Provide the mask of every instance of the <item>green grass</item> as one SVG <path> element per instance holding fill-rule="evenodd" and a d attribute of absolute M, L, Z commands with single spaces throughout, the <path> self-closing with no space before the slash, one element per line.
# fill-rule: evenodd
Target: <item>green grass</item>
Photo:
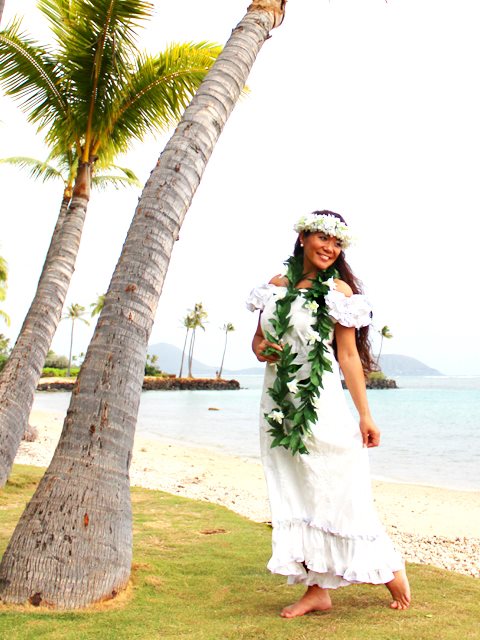
<path fill-rule="evenodd" d="M 480 602 L 480 580 L 422 565 L 409 565 L 409 572 L 414 598 L 413 607 L 404 613 L 389 610 L 387 590 L 381 586 L 353 586 L 333 592 L 334 609 L 330 612 L 310 615 L 292 620 L 283 620 L 278 615 L 280 608 L 302 594 L 302 587 L 287 587 L 283 578 L 270 575 L 264 568 L 270 552 L 270 531 L 268 526 L 253 523 L 219 506 L 198 502 L 159 492 L 134 488 L 132 492 L 135 542 L 132 577 L 130 589 L 118 599 L 83 612 L 55 612 L 0 605 L 0 638 L 19 640 L 78 640 L 98 638 L 102 640 L 152 639 L 159 640 L 275 640 L 279 639 L 308 640 L 327 638 L 334 640 L 464 640 L 479 638 Z M 42 473 L 38 468 L 17 466 L 5 490 L 0 493 L 0 552 L 4 549 L 17 520 Z"/>

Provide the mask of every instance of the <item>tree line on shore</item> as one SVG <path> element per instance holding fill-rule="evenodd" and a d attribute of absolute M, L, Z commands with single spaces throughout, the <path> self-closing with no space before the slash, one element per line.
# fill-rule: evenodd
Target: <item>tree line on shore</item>
<path fill-rule="evenodd" d="M 285 0 L 254 0 L 222 51 L 208 42 L 176 44 L 153 56 L 138 50 L 138 33 L 154 7 L 144 0 L 71 0 L 39 0 L 38 6 L 49 24 L 54 44 L 44 45 L 25 33 L 18 17 L 0 31 L 0 81 L 6 94 L 16 100 L 43 137 L 50 154 L 43 162 L 33 158 L 10 158 L 4 160 L 29 170 L 33 178 L 63 180 L 57 220 L 33 301 L 0 376 L 0 485 L 6 482 L 29 417 L 36 386 L 62 312 L 76 260 L 92 188 L 133 184 L 137 179 L 131 170 L 115 166 L 115 158 L 128 150 L 132 142 L 179 123 L 145 184 L 73 391 L 62 434 L 50 464 L 21 517 L 0 563 L 0 599 L 5 602 L 74 609 L 115 596 L 128 585 L 132 555 L 132 522 L 128 472 L 150 333 L 174 242 L 219 135 L 245 85 L 250 70 L 270 31 L 283 21 Z"/>

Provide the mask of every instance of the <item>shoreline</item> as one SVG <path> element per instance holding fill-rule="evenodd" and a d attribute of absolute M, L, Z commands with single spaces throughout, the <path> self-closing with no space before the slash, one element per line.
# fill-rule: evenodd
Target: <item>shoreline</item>
<path fill-rule="evenodd" d="M 396 545 L 407 561 L 423 563 L 480 577 L 480 492 L 450 489 L 372 479 L 373 496 L 379 516 Z M 264 478 L 261 463 L 251 458 L 234 456 L 204 448 L 158 438 L 147 438 L 136 434 L 130 471 L 131 485 L 159 490 L 189 498 L 220 504 L 256 522 L 269 522 L 270 515 Z M 63 414 L 33 410 L 29 422 L 38 429 L 38 439 L 33 442 L 22 441 L 14 463 L 46 467 L 49 463 L 59 437 L 63 423 Z"/>

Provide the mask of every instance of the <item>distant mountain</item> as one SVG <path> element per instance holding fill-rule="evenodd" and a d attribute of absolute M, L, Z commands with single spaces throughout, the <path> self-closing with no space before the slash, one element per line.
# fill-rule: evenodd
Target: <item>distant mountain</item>
<path fill-rule="evenodd" d="M 380 357 L 380 366 L 383 372 L 390 377 L 406 375 L 412 376 L 443 375 L 442 373 L 429 367 L 420 361 L 414 358 L 401 355 L 385 354 Z M 167 343 L 159 343 L 148 347 L 148 353 L 158 355 L 158 360 L 157 365 L 159 369 L 168 373 L 179 374 L 182 351 L 177 347 Z M 199 376 L 213 377 L 215 376 L 218 365 L 208 365 L 193 358 L 193 362 L 192 371 L 194 375 Z M 262 374 L 264 370 L 264 366 L 260 366 L 237 370 L 224 369 L 223 375 L 249 375 Z M 183 374 L 186 375 L 188 371 L 187 357 L 185 356 Z"/>
<path fill-rule="evenodd" d="M 159 356 L 156 366 L 163 371 L 169 373 L 179 374 L 182 352 L 182 350 L 175 346 L 167 343 L 159 343 L 148 347 L 148 354 Z M 209 365 L 199 361 L 194 358 L 192 362 L 192 373 L 196 376 L 215 377 L 219 365 Z M 263 367 L 253 367 L 239 370 L 224 369 L 221 377 L 238 374 L 250 375 L 263 374 Z M 183 369 L 183 375 L 186 376 L 188 372 L 188 367 L 187 354 L 185 354 Z"/>
<path fill-rule="evenodd" d="M 417 359 L 407 356 L 395 354 L 386 354 L 381 355 L 379 365 L 382 371 L 389 377 L 402 376 L 441 376 L 443 374 L 437 370 L 429 367 Z"/>

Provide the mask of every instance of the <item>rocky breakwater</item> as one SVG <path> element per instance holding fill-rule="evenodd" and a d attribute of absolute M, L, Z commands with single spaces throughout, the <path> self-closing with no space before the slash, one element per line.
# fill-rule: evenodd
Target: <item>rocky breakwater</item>
<path fill-rule="evenodd" d="M 236 390 L 240 389 L 240 384 L 236 379 L 229 380 L 214 378 L 179 378 L 172 376 L 159 377 L 153 376 L 145 376 L 143 384 L 143 390 Z M 37 391 L 71 391 L 75 383 L 75 378 L 42 378 L 37 387 Z"/>
<path fill-rule="evenodd" d="M 236 379 L 228 380 L 216 378 L 190 378 L 162 377 L 146 376 L 144 379 L 143 390 L 236 390 L 240 389 L 240 384 Z"/>

